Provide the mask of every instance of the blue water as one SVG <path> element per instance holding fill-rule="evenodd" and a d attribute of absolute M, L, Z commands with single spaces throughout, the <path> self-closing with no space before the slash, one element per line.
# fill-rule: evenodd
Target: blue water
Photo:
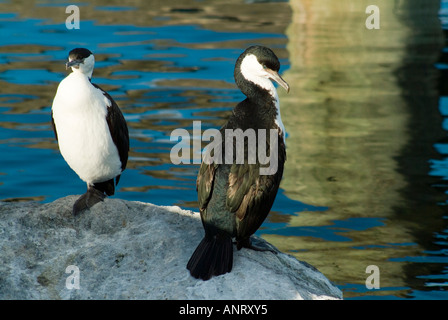
<path fill-rule="evenodd" d="M 81 20 L 80 30 L 68 30 L 63 23 L 55 23 L 52 18 L 25 17 L 15 12 L 1 12 L 0 17 L 0 88 L 0 125 L 0 201 L 23 201 L 30 200 L 49 202 L 68 195 L 84 193 L 85 185 L 67 165 L 59 153 L 49 120 L 52 100 L 58 84 L 67 74 L 64 65 L 69 51 L 75 47 L 86 47 L 95 53 L 97 60 L 93 81 L 108 90 L 122 109 L 130 129 L 131 151 L 128 167 L 121 178 L 115 198 L 196 209 L 196 194 L 195 185 L 198 165 L 173 165 L 169 160 L 169 153 L 174 143 L 170 139 L 170 132 L 179 127 L 192 132 L 194 120 L 202 120 L 202 130 L 221 126 L 236 103 L 244 98 L 234 85 L 233 74 L 234 61 L 246 46 L 258 43 L 268 43 L 275 50 L 285 50 L 287 41 L 285 34 L 260 32 L 252 30 L 224 31 L 211 30 L 192 24 L 173 24 L 157 26 L 139 26 L 116 23 L 106 25 L 96 20 Z M 365 286 L 349 279 L 345 282 L 335 283 L 345 292 L 350 292 L 354 299 L 448 299 L 448 230 L 434 232 L 432 242 L 442 249 L 423 251 L 420 256 L 392 257 L 388 262 L 438 265 L 439 272 L 432 274 L 421 273 L 414 277 L 420 281 L 418 286 L 401 286 L 380 288 L 382 294 L 372 293 Z M 379 217 L 355 217 L 334 221 L 324 226 L 291 226 L 288 218 L 306 211 L 324 212 L 327 207 L 310 205 L 288 198 L 282 188 L 272 209 L 273 217 L 264 223 L 258 234 L 303 238 L 309 237 L 329 243 L 352 242 L 350 232 L 380 228 L 388 222 Z M 430 160 L 430 175 L 448 180 L 448 148 L 446 143 L 434 143 L 434 147 L 442 157 Z M 99 12 L 137 12 L 131 5 L 118 6 L 98 6 L 94 9 Z M 440 96 L 440 115 L 448 117 L 448 97 Z M 353 244 L 353 250 L 379 249 L 377 244 L 361 245 Z M 415 243 L 390 243 L 387 249 L 411 246 Z M 49 2 L 37 6 L 65 8 L 66 4 Z M 281 58 L 282 73 L 290 67 L 288 59 Z M 443 129 L 448 131 L 448 118 L 443 122 Z M 435 66 L 444 71 L 444 63 Z M 397 292 L 408 292 L 399 296 Z"/>
<path fill-rule="evenodd" d="M 202 42 L 206 39 L 216 42 L 232 39 L 256 42 L 260 39 L 285 37 L 278 34 L 217 32 L 194 26 L 137 27 L 130 25 L 99 25 L 94 21 L 83 20 L 80 30 L 68 30 L 64 24 L 53 25 L 42 19 L 22 19 L 12 14 L 2 14 L 0 36 L 8 41 L 7 46 L 28 46 L 37 45 L 43 50 L 38 53 L 0 53 L 0 64 L 12 64 L 27 61 L 33 62 L 52 61 L 56 72 L 42 69 L 11 69 L 0 72 L 0 80 L 17 85 L 47 85 L 56 90 L 57 84 L 67 73 L 64 66 L 68 51 L 77 46 L 87 47 L 98 55 L 108 55 L 107 60 L 96 62 L 96 70 L 120 65 L 120 59 L 139 61 L 150 60 L 168 66 L 169 72 L 159 72 L 152 70 L 122 70 L 112 72 L 109 77 L 94 76 L 93 81 L 101 86 L 121 84 L 118 89 L 108 91 L 122 108 L 130 127 L 131 144 L 133 152 L 144 153 L 144 157 L 130 157 L 130 162 L 139 166 L 133 170 L 129 168 L 123 176 L 120 185 L 128 185 L 131 180 L 133 187 L 157 186 L 149 193 L 118 190 L 116 196 L 124 199 L 146 201 L 157 199 L 157 203 L 163 205 L 182 204 L 183 200 L 178 197 L 180 189 L 186 201 L 195 201 L 196 195 L 193 187 L 196 173 L 188 166 L 183 166 L 184 171 L 172 172 L 172 180 L 145 175 L 141 171 L 169 171 L 170 163 L 161 163 L 156 166 L 140 166 L 139 161 L 148 159 L 148 152 L 168 153 L 173 145 L 169 140 L 170 131 L 162 131 L 165 126 L 179 127 L 179 120 L 196 119 L 195 114 L 203 110 L 181 94 L 186 88 L 156 86 L 153 81 L 165 79 L 186 79 L 217 80 L 233 83 L 233 63 L 240 52 L 239 48 L 224 48 L 212 50 L 189 48 L 188 44 Z M 16 113 L 4 105 L 15 105 L 27 100 L 33 100 L 35 96 L 24 94 L 0 94 L 2 121 L 12 123 L 15 128 L 0 128 L 2 162 L 7 170 L 2 178 L 3 186 L 0 190 L 2 199 L 14 198 L 43 197 L 43 201 L 52 201 L 64 195 L 80 192 L 85 186 L 67 166 L 55 150 L 37 149 L 32 146 L 41 141 L 53 141 L 53 133 L 48 121 L 52 100 L 45 101 L 46 105 L 38 105 L 27 113 Z M 238 90 L 205 88 L 204 92 L 213 96 L 215 101 L 232 102 L 242 97 Z M 127 90 L 149 90 L 149 93 L 133 104 L 123 107 Z M 157 123 L 142 129 L 132 129 L 132 122 L 140 122 L 146 118 Z M 162 110 L 147 107 L 159 103 L 169 104 L 171 108 Z M 140 137 L 152 139 L 150 143 L 140 141 Z M 213 127 L 204 120 L 202 128 Z M 156 42 L 167 41 L 162 48 Z M 64 188 L 58 187 L 62 177 Z M 143 112 L 132 109 L 146 108 Z M 286 71 L 288 61 L 283 61 Z"/>

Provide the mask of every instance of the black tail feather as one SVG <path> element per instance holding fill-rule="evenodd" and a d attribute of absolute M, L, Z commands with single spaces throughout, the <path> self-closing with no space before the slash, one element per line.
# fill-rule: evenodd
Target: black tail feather
<path fill-rule="evenodd" d="M 208 280 L 213 276 L 217 276 L 231 271 L 233 263 L 233 246 L 231 237 L 226 235 L 220 236 L 219 235 L 214 237 L 206 237 L 201 241 L 188 262 L 187 267 L 193 277 L 204 280 Z"/>

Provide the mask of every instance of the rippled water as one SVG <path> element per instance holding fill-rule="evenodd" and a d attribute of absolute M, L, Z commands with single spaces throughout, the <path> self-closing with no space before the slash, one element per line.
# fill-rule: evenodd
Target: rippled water
<path fill-rule="evenodd" d="M 443 44 L 446 36 L 442 32 L 448 6 L 443 2 L 439 20 L 439 2 L 429 0 L 423 8 L 414 2 L 377 1 L 381 11 L 382 30 L 369 31 L 364 28 L 365 5 L 353 0 L 338 1 L 338 5 L 323 1 L 258 2 L 254 1 L 167 1 L 160 2 L 118 1 L 79 3 L 81 18 L 79 30 L 68 30 L 65 25 L 67 2 L 39 1 L 31 7 L 26 1 L 0 2 L 0 201 L 48 201 L 84 192 L 85 187 L 60 156 L 49 121 L 51 105 L 58 84 L 67 74 L 64 64 L 69 50 L 75 47 L 87 47 L 95 53 L 97 63 L 92 80 L 109 92 L 121 107 L 129 126 L 131 141 L 130 159 L 114 197 L 163 205 L 175 205 L 196 210 L 195 181 L 199 165 L 172 165 L 169 154 L 174 142 L 169 140 L 172 129 L 184 128 L 192 133 L 193 121 L 201 121 L 202 130 L 220 127 L 243 96 L 234 86 L 233 69 L 236 58 L 249 45 L 262 44 L 273 48 L 281 60 L 283 77 L 292 85 L 290 95 L 279 90 L 282 107 L 282 118 L 287 130 L 288 159 L 282 184 L 271 214 L 258 233 L 282 250 L 315 266 L 344 291 L 345 298 L 447 299 L 448 272 L 447 179 L 448 92 L 446 86 L 447 59 Z M 381 289 L 369 290 L 365 284 L 368 265 L 377 265 L 381 273 Z"/>

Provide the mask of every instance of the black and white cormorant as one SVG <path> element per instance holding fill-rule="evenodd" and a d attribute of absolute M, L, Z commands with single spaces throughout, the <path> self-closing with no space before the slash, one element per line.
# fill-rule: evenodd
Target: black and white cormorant
<path fill-rule="evenodd" d="M 77 48 L 70 51 L 66 68 L 71 68 L 72 72 L 60 82 L 52 106 L 52 124 L 61 154 L 68 164 L 87 185 L 87 192 L 76 201 L 73 207 L 73 214 L 76 215 L 103 200 L 106 195 L 110 196 L 115 193 L 115 186 L 119 181 L 121 174 L 127 165 L 129 146 L 129 136 L 126 122 L 117 104 L 109 94 L 91 82 L 95 59 L 91 51 L 84 48 Z"/>
<path fill-rule="evenodd" d="M 244 163 L 219 164 L 202 162 L 197 179 L 198 202 L 205 235 L 188 262 L 187 266 L 192 276 L 205 280 L 231 271 L 233 264 L 233 246 L 232 239 L 236 238 L 237 249 L 245 248 L 260 249 L 251 244 L 250 238 L 261 225 L 267 216 L 274 202 L 280 183 L 286 158 L 285 143 L 285 130 L 281 121 L 278 94 L 271 80 L 276 82 L 289 92 L 289 86 L 279 75 L 280 64 L 278 59 L 271 49 L 261 46 L 252 46 L 245 50 L 237 59 L 234 72 L 235 81 L 240 90 L 248 97 L 236 106 L 228 122 L 221 128 L 220 132 L 224 137 L 226 129 L 240 129 L 244 131 L 248 129 L 253 129 L 257 135 L 264 130 L 268 136 L 271 128 L 276 130 L 278 141 L 278 168 L 274 174 L 266 175 L 260 175 L 260 162 L 258 158 L 256 163 L 248 162 L 248 139 L 244 139 L 245 156 Z M 270 145 L 266 145 L 264 150 L 270 150 Z M 267 136 L 266 143 L 271 141 Z M 235 156 L 235 140 L 233 146 Z"/>

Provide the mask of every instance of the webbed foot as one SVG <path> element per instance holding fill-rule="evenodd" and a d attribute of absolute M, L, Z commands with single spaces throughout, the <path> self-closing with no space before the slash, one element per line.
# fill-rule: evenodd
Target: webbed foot
<path fill-rule="evenodd" d="M 251 237 L 253 238 L 247 238 L 236 242 L 238 251 L 242 248 L 246 248 L 251 249 L 257 251 L 268 251 L 273 253 L 276 254 L 280 251 L 279 250 L 269 243 L 265 241 L 255 237 Z"/>

